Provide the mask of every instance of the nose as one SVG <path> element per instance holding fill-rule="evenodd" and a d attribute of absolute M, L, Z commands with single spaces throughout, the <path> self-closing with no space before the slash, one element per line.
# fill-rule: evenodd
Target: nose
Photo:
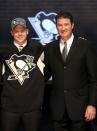
<path fill-rule="evenodd" d="M 63 30 L 66 28 L 63 24 L 62 29 Z"/>

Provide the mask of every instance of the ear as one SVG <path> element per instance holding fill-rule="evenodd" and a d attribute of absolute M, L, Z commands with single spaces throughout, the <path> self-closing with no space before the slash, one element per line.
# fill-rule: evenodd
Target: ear
<path fill-rule="evenodd" d="M 74 27 L 74 21 L 72 24 L 72 30 Z"/>
<path fill-rule="evenodd" d="M 10 32 L 13 37 L 13 31 L 11 29 L 11 32 Z"/>
<path fill-rule="evenodd" d="M 27 29 L 27 36 L 29 33 L 29 29 Z"/>

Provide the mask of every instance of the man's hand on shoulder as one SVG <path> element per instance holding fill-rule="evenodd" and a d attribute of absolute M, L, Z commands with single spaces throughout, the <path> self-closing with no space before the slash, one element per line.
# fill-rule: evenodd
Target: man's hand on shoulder
<path fill-rule="evenodd" d="M 87 39 L 82 36 L 79 36 L 78 39 L 87 40 Z"/>

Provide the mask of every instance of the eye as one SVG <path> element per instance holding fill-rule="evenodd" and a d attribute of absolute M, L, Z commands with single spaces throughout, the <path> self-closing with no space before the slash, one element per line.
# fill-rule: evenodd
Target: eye
<path fill-rule="evenodd" d="M 16 31 L 15 29 L 14 33 L 18 33 L 17 29 Z"/>
<path fill-rule="evenodd" d="M 61 27 L 63 25 L 61 24 L 57 24 L 58 27 Z"/>
<path fill-rule="evenodd" d="M 69 26 L 69 23 L 65 23 L 64 26 Z"/>

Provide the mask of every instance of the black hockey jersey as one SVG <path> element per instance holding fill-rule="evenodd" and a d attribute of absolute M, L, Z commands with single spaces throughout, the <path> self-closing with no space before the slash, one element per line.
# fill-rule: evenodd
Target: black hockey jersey
<path fill-rule="evenodd" d="M 3 86 L 1 96 L 1 107 L 6 110 L 8 111 L 15 112 L 29 112 L 34 110 L 41 109 L 44 90 L 44 80 L 43 75 L 40 69 L 39 68 L 37 63 L 41 54 L 43 51 L 43 46 L 35 41 L 34 40 L 30 42 L 28 42 L 26 47 L 23 48 L 21 52 L 19 52 L 16 46 L 12 43 L 10 43 L 0 47 L 0 61 L 4 63 L 5 69 L 5 71 L 3 75 Z"/>

